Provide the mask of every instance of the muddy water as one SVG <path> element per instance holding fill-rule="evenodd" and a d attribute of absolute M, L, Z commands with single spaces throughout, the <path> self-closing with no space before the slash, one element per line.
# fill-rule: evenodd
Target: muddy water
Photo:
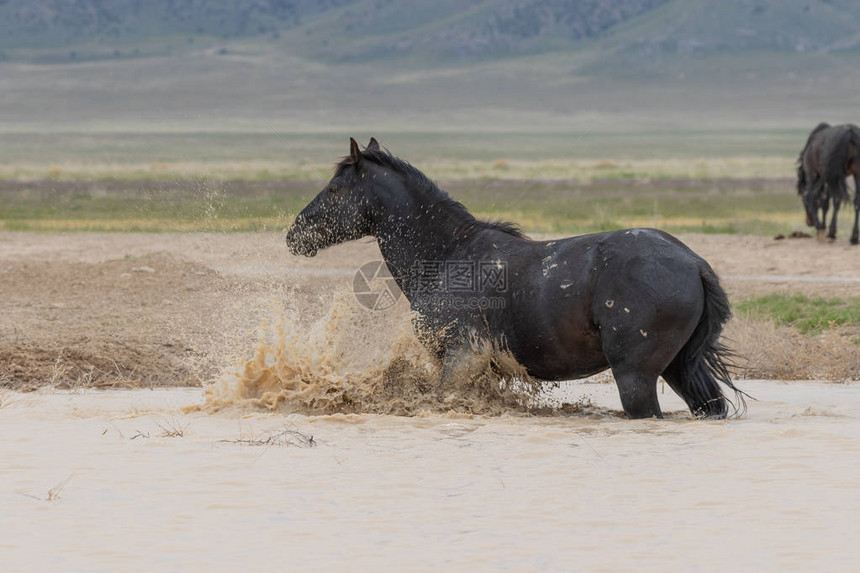
<path fill-rule="evenodd" d="M 661 394 L 664 410 L 678 412 L 664 421 L 627 421 L 612 415 L 619 407 L 613 384 L 566 383 L 556 391 L 556 400 L 593 402 L 597 414 L 560 417 L 430 415 L 411 417 L 372 415 L 305 416 L 261 409 L 226 408 L 213 414 L 184 409 L 205 400 L 200 390 L 0 394 L 0 531 L 0 571 L 229 571 L 233 570 L 452 571 L 714 571 L 718 570 L 851 571 L 860 560 L 860 442 L 860 385 L 746 381 L 743 386 L 758 398 L 745 418 L 721 422 L 691 421 L 674 395 Z M 312 448 L 301 436 L 314 436 Z"/>

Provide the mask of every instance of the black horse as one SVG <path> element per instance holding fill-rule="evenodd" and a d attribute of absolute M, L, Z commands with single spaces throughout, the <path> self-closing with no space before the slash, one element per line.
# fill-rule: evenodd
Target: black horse
<path fill-rule="evenodd" d="M 726 350 L 719 341 L 721 330 L 731 313 L 728 300 L 709 264 L 673 236 L 654 229 L 632 229 L 550 241 L 530 241 L 513 224 L 479 221 L 414 167 L 381 149 L 374 138 L 363 152 L 352 138 L 350 153 L 338 166 L 330 183 L 298 214 L 285 239 L 292 253 L 309 257 L 330 246 L 369 235 L 376 237 L 387 266 L 415 312 L 417 335 L 442 359 L 441 385 L 473 375 L 475 341 L 487 342 L 509 354 L 536 379 L 553 381 L 584 377 L 612 368 L 623 407 L 629 418 L 662 417 L 655 385 L 660 374 L 696 416 L 726 418 L 729 408 L 718 381 L 738 392 L 727 372 Z"/>
<path fill-rule="evenodd" d="M 845 179 L 853 175 L 855 183 L 854 209 L 855 213 L 854 224 L 850 241 L 852 245 L 857 245 L 860 240 L 860 230 L 857 225 L 860 218 L 860 128 L 850 124 L 831 126 L 826 123 L 821 123 L 809 135 L 807 142 L 798 159 L 798 173 L 797 189 L 801 197 L 806 213 L 806 222 L 808 226 L 816 226 L 819 239 L 823 238 L 826 227 L 826 218 L 831 200 L 833 205 L 832 217 L 827 237 L 832 242 L 836 237 L 838 212 L 841 202 L 850 199 Z"/>

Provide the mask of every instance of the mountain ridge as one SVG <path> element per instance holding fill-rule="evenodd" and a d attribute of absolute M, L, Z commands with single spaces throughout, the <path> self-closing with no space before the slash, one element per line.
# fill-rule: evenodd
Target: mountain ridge
<path fill-rule="evenodd" d="M 859 75 L 860 4 L 847 0 L 422 0 L 209 0 L 113 0 L 0 0 L 0 125 L 6 132 L 103 129 L 112 131 L 271 130 L 262 117 L 280 130 L 307 131 L 360 128 L 428 130 L 447 129 L 526 131 L 760 128 L 806 129 L 822 120 L 856 123 L 857 97 L 853 79 Z"/>
<path fill-rule="evenodd" d="M 325 62 L 373 61 L 394 58 L 413 58 L 428 64 L 443 65 L 465 60 L 503 58 L 520 55 L 599 48 L 608 53 L 640 54 L 640 59 L 759 51 L 792 52 L 860 50 L 860 5 L 848 0 L 520 0 L 427 1 L 415 0 L 216 0 L 117 0 L 107 3 L 97 0 L 0 0 L 0 49 L 9 60 L 44 62 L 47 52 L 56 52 L 50 62 L 165 54 L 156 44 L 170 44 L 172 53 L 180 54 L 207 44 L 229 50 L 230 42 L 259 42 L 269 48 Z"/>

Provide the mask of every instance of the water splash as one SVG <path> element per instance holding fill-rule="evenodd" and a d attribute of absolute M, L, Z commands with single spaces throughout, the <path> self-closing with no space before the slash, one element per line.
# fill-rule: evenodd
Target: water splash
<path fill-rule="evenodd" d="M 261 328 L 263 334 L 254 349 L 252 357 L 224 373 L 205 387 L 202 410 L 215 411 L 231 406 L 258 407 L 306 414 L 367 413 L 407 415 L 455 412 L 494 415 L 527 411 L 533 406 L 542 386 L 530 378 L 509 354 L 490 344 L 473 341 L 477 365 L 469 379 L 450 382 L 444 389 L 440 385 L 440 365 L 438 359 L 429 353 L 414 334 L 409 312 L 404 307 L 388 312 L 368 311 L 346 294 L 338 294 L 321 318 L 309 324 L 304 324 L 297 309 L 285 312 Z"/>

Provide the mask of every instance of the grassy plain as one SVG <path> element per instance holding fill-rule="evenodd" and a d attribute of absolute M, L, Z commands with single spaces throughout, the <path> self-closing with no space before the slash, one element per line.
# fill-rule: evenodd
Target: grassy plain
<path fill-rule="evenodd" d="M 577 233 L 641 226 L 657 227 L 677 232 L 775 234 L 804 229 L 791 179 L 652 177 L 612 173 L 595 168 L 588 179 L 475 178 L 440 179 L 440 185 L 479 216 L 518 222 L 529 233 Z M 0 182 L 0 229 L 43 231 L 239 231 L 284 229 L 294 215 L 325 185 L 319 180 L 227 179 L 210 175 L 167 179 L 112 178 L 83 180 L 55 178 Z M 519 166 L 501 168 L 527 172 Z"/>
<path fill-rule="evenodd" d="M 803 134 L 790 130 L 534 134 L 518 132 L 489 134 L 485 133 L 382 132 L 373 134 L 402 158 L 409 160 L 480 216 L 517 221 L 529 232 L 577 233 L 637 226 L 654 226 L 677 232 L 772 234 L 802 230 L 799 202 L 793 189 L 794 147 Z M 347 150 L 347 133 L 279 133 L 273 131 L 258 133 L 9 133 L 0 139 L 0 227 L 9 230 L 64 231 L 242 231 L 285 228 L 294 214 L 326 183 L 333 163 Z M 354 134 L 364 142 L 370 135 Z"/>
<path fill-rule="evenodd" d="M 803 334 L 819 334 L 828 328 L 841 327 L 860 327 L 860 298 L 835 298 L 813 297 L 796 294 L 775 293 L 760 297 L 745 300 L 736 305 L 735 312 L 757 318 L 773 319 L 779 325 L 791 326 Z M 860 344 L 860 336 L 855 341 Z"/>

